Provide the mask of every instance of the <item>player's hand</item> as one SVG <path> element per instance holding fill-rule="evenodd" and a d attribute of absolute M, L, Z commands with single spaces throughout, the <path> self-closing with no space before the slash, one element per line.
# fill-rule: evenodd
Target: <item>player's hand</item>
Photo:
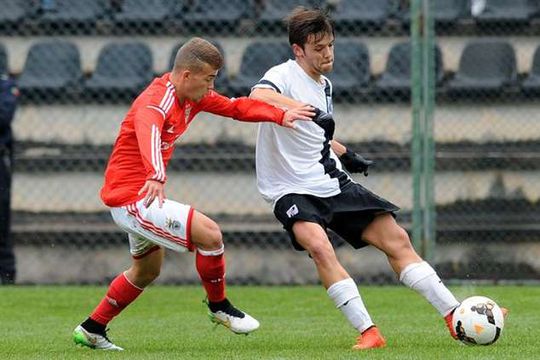
<path fill-rule="evenodd" d="M 312 106 L 308 105 L 303 106 L 292 109 L 287 110 L 284 115 L 282 123 L 282 126 L 295 129 L 294 121 L 298 120 L 312 120 L 312 117 L 315 116 L 315 110 Z"/>
<path fill-rule="evenodd" d="M 366 176 L 368 176 L 368 172 L 369 168 L 374 162 L 370 160 L 365 159 L 360 155 L 352 151 L 348 150 L 343 154 L 339 158 L 345 169 L 352 173 L 362 173 Z"/>
<path fill-rule="evenodd" d="M 147 180 L 144 185 L 140 190 L 138 194 L 139 195 L 146 193 L 144 200 L 144 206 L 148 208 L 153 202 L 157 197 L 159 206 L 161 208 L 163 204 L 165 198 L 164 189 L 164 184 L 158 181 L 154 180 Z"/>

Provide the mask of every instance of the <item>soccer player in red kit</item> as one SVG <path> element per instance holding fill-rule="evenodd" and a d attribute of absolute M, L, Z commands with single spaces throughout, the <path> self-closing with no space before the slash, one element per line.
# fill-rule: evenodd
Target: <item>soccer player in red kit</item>
<path fill-rule="evenodd" d="M 124 350 L 107 339 L 106 328 L 108 323 L 140 295 L 145 287 L 158 277 L 162 265 L 165 247 L 178 252 L 192 251 L 196 253 L 196 267 L 208 298 L 209 313 L 213 322 L 224 325 L 234 332 L 248 334 L 260 326 L 256 319 L 234 307 L 227 298 L 225 292 L 225 271 L 224 248 L 220 229 L 214 221 L 191 207 L 165 198 L 164 187 L 167 179 L 166 166 L 172 155 L 175 141 L 185 132 L 197 113 L 204 111 L 248 122 L 268 121 L 292 128 L 295 120 L 310 120 L 315 113 L 307 106 L 285 111 L 260 101 L 246 98 L 230 99 L 213 91 L 214 80 L 224 61 L 218 49 L 206 40 L 199 38 L 193 38 L 180 48 L 176 56 L 172 71 L 153 81 L 135 100 L 123 122 L 105 173 L 105 180 L 101 193 L 102 201 L 110 208 L 112 216 L 117 225 L 128 233 L 131 254 L 133 259 L 131 267 L 116 277 L 111 283 L 105 296 L 87 319 L 75 328 L 73 335 L 75 343 L 95 349 L 112 350 Z"/>

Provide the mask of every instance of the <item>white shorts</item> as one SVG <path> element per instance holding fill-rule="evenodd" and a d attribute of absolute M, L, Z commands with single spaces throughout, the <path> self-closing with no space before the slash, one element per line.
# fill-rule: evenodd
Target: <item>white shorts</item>
<path fill-rule="evenodd" d="M 159 207 L 157 199 L 147 208 L 144 205 L 144 198 L 136 203 L 120 207 L 115 207 L 110 209 L 113 219 L 118 226 L 128 233 L 130 247 L 130 251 L 133 257 L 139 258 L 161 246 L 178 252 L 193 251 L 194 247 L 190 240 L 191 230 L 191 222 L 193 214 L 193 209 L 191 206 L 165 199 L 162 208 Z"/>

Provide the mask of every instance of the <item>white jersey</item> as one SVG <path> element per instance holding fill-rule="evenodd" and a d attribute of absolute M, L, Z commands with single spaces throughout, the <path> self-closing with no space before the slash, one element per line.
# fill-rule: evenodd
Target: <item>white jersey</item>
<path fill-rule="evenodd" d="M 313 195 L 319 197 L 329 197 L 339 194 L 343 185 L 352 182 L 350 178 L 342 169 L 340 162 L 330 146 L 335 124 L 323 124 L 312 121 L 295 121 L 296 129 L 292 129 L 269 123 L 260 123 L 259 128 L 256 149 L 256 160 L 257 186 L 264 199 L 274 204 L 283 196 L 292 193 Z M 328 78 L 322 76 L 322 83 L 318 83 L 313 79 L 293 60 L 288 61 L 269 69 L 260 81 L 252 88 L 267 88 L 272 89 L 286 96 L 318 108 L 325 112 L 332 113 L 332 85 Z"/>

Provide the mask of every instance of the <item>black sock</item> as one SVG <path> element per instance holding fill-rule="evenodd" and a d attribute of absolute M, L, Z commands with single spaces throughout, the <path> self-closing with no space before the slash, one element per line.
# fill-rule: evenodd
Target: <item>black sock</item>
<path fill-rule="evenodd" d="M 82 327 L 89 332 L 92 333 L 103 335 L 105 334 L 106 326 L 97 322 L 89 317 L 81 324 Z"/>
<path fill-rule="evenodd" d="M 217 302 L 208 302 L 209 309 L 213 312 L 222 311 L 228 314 L 236 317 L 243 318 L 245 317 L 245 314 L 234 307 L 228 300 L 229 299 L 224 299 L 223 301 Z"/>
<path fill-rule="evenodd" d="M 222 311 L 230 307 L 232 305 L 226 297 L 225 299 L 219 302 L 213 302 L 209 301 L 208 304 L 209 309 L 213 312 Z"/>

